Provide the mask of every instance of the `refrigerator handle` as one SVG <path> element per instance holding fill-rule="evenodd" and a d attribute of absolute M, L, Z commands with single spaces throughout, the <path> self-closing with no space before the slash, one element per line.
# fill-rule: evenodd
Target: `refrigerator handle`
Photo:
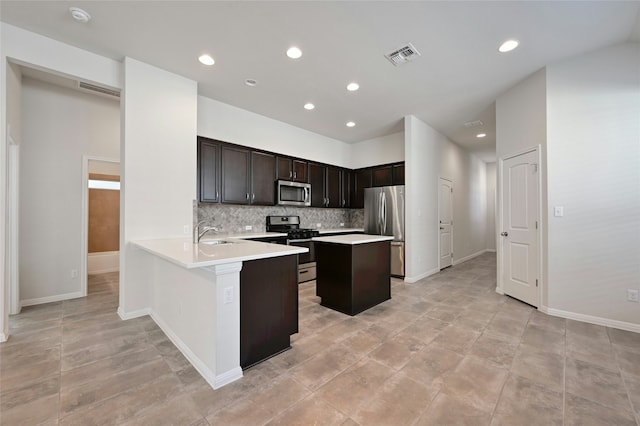
<path fill-rule="evenodd" d="M 383 223 L 382 230 L 382 235 L 386 235 L 387 217 L 386 199 L 386 195 L 383 191 L 382 196 L 382 225 Z"/>
<path fill-rule="evenodd" d="M 378 210 L 377 221 L 378 219 L 377 228 L 377 233 L 380 234 L 381 232 L 381 228 L 382 208 L 382 193 L 379 193 L 378 196 Z"/>

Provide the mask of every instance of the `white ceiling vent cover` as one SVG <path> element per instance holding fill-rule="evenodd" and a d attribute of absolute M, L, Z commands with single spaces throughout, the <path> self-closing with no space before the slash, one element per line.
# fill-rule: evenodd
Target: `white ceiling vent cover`
<path fill-rule="evenodd" d="M 392 52 L 384 55 L 390 62 L 396 66 L 410 61 L 416 58 L 421 55 L 415 48 L 411 43 L 407 43 L 407 44 L 397 49 Z"/>
<path fill-rule="evenodd" d="M 120 97 L 120 92 L 117 90 L 110 89 L 95 85 L 81 81 L 78 82 L 78 88 L 98 93 L 100 94 L 115 97 Z"/>

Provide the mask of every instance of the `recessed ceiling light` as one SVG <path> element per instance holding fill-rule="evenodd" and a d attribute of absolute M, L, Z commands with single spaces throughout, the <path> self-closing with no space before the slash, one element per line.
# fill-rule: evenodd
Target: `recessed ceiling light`
<path fill-rule="evenodd" d="M 302 55 L 302 51 L 297 47 L 290 47 L 287 51 L 286 53 L 289 58 L 293 59 L 297 59 L 301 57 Z"/>
<path fill-rule="evenodd" d="M 257 80 L 253 79 L 246 79 L 245 82 L 246 85 L 252 87 L 256 86 L 258 84 Z"/>
<path fill-rule="evenodd" d="M 346 87 L 348 91 L 357 91 L 359 88 L 359 84 L 354 82 L 350 82 Z"/>
<path fill-rule="evenodd" d="M 311 103 L 307 103 L 304 105 L 304 109 L 309 110 L 313 110 L 315 107 L 315 105 Z"/>
<path fill-rule="evenodd" d="M 486 134 L 484 133 L 480 133 L 475 136 L 478 138 L 482 138 L 486 137 Z"/>
<path fill-rule="evenodd" d="M 87 23 L 91 18 L 90 14 L 84 10 L 77 7 L 70 7 L 69 10 L 73 18 L 80 22 L 85 23 Z"/>
<path fill-rule="evenodd" d="M 517 48 L 519 44 L 519 41 L 512 39 L 511 39 L 502 43 L 498 49 L 499 52 L 504 53 L 509 52 Z"/>
<path fill-rule="evenodd" d="M 349 127 L 353 127 L 357 124 L 355 123 L 356 122 L 350 121 L 346 123 L 346 126 Z"/>
<path fill-rule="evenodd" d="M 202 64 L 210 66 L 214 64 L 215 62 L 215 61 L 211 56 L 207 54 L 202 54 L 198 59 Z"/>

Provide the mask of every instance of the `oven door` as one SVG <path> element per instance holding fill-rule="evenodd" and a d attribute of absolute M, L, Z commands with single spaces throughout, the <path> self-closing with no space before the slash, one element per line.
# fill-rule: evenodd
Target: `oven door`
<path fill-rule="evenodd" d="M 302 247 L 310 249 L 308 253 L 299 254 L 299 264 L 302 265 L 308 263 L 315 263 L 315 255 L 314 242 L 310 239 L 303 239 L 301 240 L 288 240 L 287 243 L 289 245 Z"/>

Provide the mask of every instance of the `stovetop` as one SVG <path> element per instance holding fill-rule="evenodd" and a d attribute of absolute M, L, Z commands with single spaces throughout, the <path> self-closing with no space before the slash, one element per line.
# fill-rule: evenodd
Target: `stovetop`
<path fill-rule="evenodd" d="M 314 237 L 319 236 L 319 232 L 317 230 L 308 228 L 300 228 L 300 220 L 299 216 L 267 216 L 266 221 L 266 230 L 269 232 L 280 232 L 287 233 L 290 240 L 307 239 Z"/>

